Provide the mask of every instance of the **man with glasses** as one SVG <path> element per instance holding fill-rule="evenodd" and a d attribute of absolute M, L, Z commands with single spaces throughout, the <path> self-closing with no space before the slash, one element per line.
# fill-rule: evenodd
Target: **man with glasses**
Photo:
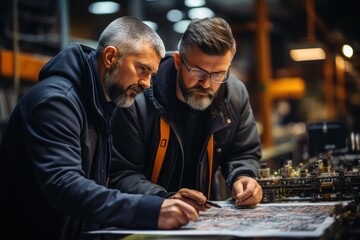
<path fill-rule="evenodd" d="M 260 142 L 246 87 L 241 81 L 231 76 L 229 69 L 236 50 L 236 44 L 228 23 L 222 18 L 214 17 L 193 20 L 184 33 L 179 44 L 179 50 L 164 58 L 161 63 L 157 75 L 152 78 L 151 87 L 137 97 L 135 104 L 125 109 L 118 108 L 112 118 L 113 148 L 112 167 L 110 171 L 110 186 L 119 189 L 124 192 L 156 195 L 167 198 L 181 199 L 201 211 L 211 206 L 204 202 L 208 199 L 222 200 L 216 198 L 215 172 L 220 167 L 227 184 L 231 190 L 237 206 L 258 204 L 262 198 L 262 189 L 255 179 L 258 169 L 261 156 Z"/>

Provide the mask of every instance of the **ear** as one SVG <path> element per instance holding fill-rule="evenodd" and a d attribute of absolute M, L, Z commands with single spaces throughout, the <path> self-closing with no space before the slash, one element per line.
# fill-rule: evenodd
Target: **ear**
<path fill-rule="evenodd" d="M 103 54 L 103 59 L 105 68 L 108 69 L 112 67 L 117 61 L 118 55 L 119 55 L 118 52 L 117 48 L 116 48 L 113 46 L 108 46 L 104 49 Z"/>
<path fill-rule="evenodd" d="M 182 59 L 181 61 L 180 53 L 178 51 L 174 51 L 174 55 L 173 53 L 174 59 L 174 64 L 177 71 L 179 71 L 179 69 Z"/>

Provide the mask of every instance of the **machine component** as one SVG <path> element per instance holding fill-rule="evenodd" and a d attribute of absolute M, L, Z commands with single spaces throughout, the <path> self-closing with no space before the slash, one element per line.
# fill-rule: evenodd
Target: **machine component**
<path fill-rule="evenodd" d="M 359 165 L 349 170 L 340 170 L 332 173 L 329 166 L 325 167 L 322 160 L 318 160 L 312 164 L 310 172 L 308 169 L 292 169 L 289 163 L 285 165 L 279 170 L 280 174 L 279 176 L 273 175 L 266 177 L 263 168 L 259 169 L 259 178 L 257 179 L 263 190 L 263 203 L 287 201 L 291 200 L 302 201 L 300 200 L 323 201 L 348 200 L 354 200 L 355 196 L 359 194 L 360 184 L 360 180 Z"/>
<path fill-rule="evenodd" d="M 293 200 L 329 201 L 340 200 L 354 200 L 359 193 L 360 187 L 360 152 L 357 146 L 359 142 L 359 135 L 354 133 L 351 134 L 348 141 L 346 128 L 342 122 L 336 121 L 330 121 L 328 122 L 313 122 L 307 124 L 308 143 L 308 159 L 295 168 L 293 166 L 292 160 L 288 160 L 280 169 L 272 172 L 267 166 L 266 162 L 263 162 L 258 172 L 258 181 L 263 189 L 263 203 L 277 202 Z"/>
<path fill-rule="evenodd" d="M 268 168 L 266 162 L 261 163 L 261 167 L 258 171 L 258 176 L 257 180 L 263 189 L 263 196 L 262 203 L 284 202 L 295 201 L 310 201 L 314 202 L 327 201 L 349 201 L 349 205 L 338 207 L 334 213 L 336 221 L 331 227 L 334 234 L 331 239 L 357 239 L 360 235 L 360 143 L 359 133 L 351 133 L 348 138 L 343 124 L 339 122 L 319 122 L 308 124 L 308 159 L 307 159 L 294 168 L 292 160 L 288 160 L 279 170 L 272 171 Z"/>

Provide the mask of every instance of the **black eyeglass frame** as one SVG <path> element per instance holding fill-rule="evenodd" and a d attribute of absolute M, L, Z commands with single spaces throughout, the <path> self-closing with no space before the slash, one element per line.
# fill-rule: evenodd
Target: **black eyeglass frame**
<path fill-rule="evenodd" d="M 226 82 L 228 79 L 230 74 L 230 70 L 228 69 L 225 75 L 221 81 L 219 81 L 213 80 L 213 74 L 222 75 L 224 74 L 214 73 L 209 73 L 206 71 L 199 68 L 195 67 L 190 68 L 186 62 L 182 54 L 180 54 L 181 59 L 185 66 L 189 74 L 189 76 L 193 78 L 192 74 L 191 76 L 191 71 L 194 70 L 196 70 L 200 72 L 203 72 L 205 77 L 202 79 L 198 79 L 198 81 L 202 81 L 206 79 L 209 75 L 210 76 L 210 80 L 215 83 L 220 84 L 226 83 Z"/>

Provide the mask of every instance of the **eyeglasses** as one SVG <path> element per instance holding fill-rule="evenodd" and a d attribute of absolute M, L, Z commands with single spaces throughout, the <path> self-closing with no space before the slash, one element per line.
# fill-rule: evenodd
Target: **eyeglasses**
<path fill-rule="evenodd" d="M 209 76 L 210 76 L 210 80 L 215 83 L 221 84 L 226 82 L 228 80 L 229 76 L 229 70 L 225 73 L 209 73 L 205 71 L 195 67 L 191 68 L 188 66 L 183 56 L 181 54 L 181 58 L 188 72 L 190 77 L 194 80 L 198 81 L 202 81 L 204 80 Z"/>

